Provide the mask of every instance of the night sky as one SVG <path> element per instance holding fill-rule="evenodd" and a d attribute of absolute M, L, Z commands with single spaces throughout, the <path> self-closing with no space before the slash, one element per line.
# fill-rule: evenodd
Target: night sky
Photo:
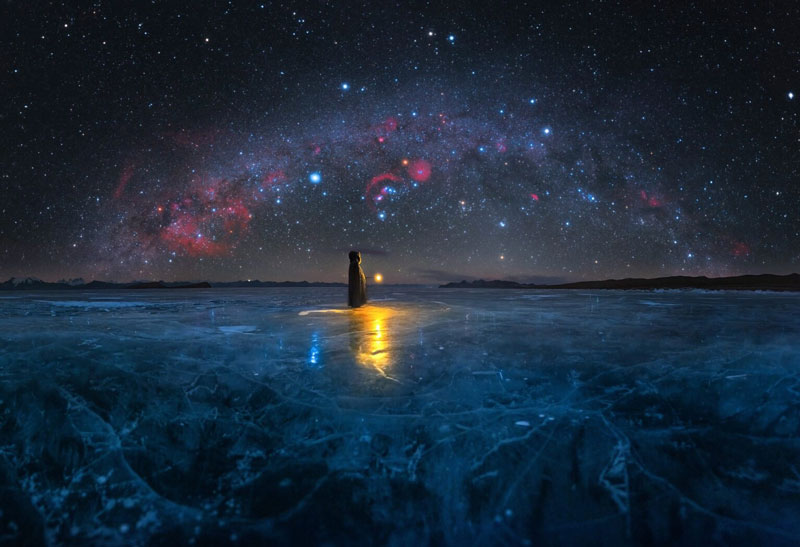
<path fill-rule="evenodd" d="M 2 8 L 0 142 L 0 277 L 35 276 L 45 279 L 284 280 L 345 281 L 350 249 L 362 250 L 366 275 L 383 272 L 386 282 L 430 283 L 481 277 L 539 282 L 604 278 L 792 272 L 800 270 L 800 79 L 800 8 L 796 2 L 709 3 L 553 2 L 408 3 L 137 2 L 138 8 L 119 9 L 109 2 L 5 2 Z"/>

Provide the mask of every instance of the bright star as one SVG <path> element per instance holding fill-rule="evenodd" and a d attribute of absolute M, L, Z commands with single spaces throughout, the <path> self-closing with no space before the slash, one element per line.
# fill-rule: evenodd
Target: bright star
<path fill-rule="evenodd" d="M 794 94 L 791 90 L 787 95 L 790 100 L 794 99 Z"/>
<path fill-rule="evenodd" d="M 349 84 L 345 82 L 341 84 L 341 88 L 344 92 L 345 91 L 349 90 Z"/>
<path fill-rule="evenodd" d="M 322 178 L 320 173 L 318 172 L 312 172 L 309 176 L 309 181 L 314 184 L 316 184 L 320 183 Z"/>
<path fill-rule="evenodd" d="M 548 127 L 547 127 L 543 129 L 543 133 L 546 135 L 550 135 L 551 133 L 551 129 Z"/>
<path fill-rule="evenodd" d="M 455 38 L 455 36 L 451 34 L 451 35 L 448 36 L 448 42 L 449 40 L 452 44 L 454 42 Z"/>

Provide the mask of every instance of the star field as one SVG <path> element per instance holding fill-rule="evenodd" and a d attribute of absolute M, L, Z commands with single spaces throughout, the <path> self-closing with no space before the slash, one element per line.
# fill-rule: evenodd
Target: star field
<path fill-rule="evenodd" d="M 737 3 L 714 9 L 585 1 L 550 7 L 514 3 L 477 6 L 290 3 L 196 5 L 174 2 L 145 4 L 125 10 L 98 2 L 80 8 L 67 4 L 4 6 L 11 29 L 3 34 L 3 160 L 0 164 L 0 277 L 34 275 L 44 278 L 211 280 L 253 279 L 342 281 L 347 273 L 347 251 L 361 249 L 366 272 L 383 272 L 387 282 L 435 282 L 483 277 L 545 282 L 550 281 L 686 274 L 708 276 L 797 271 L 800 260 L 800 131 L 795 94 L 800 82 L 800 43 L 791 24 L 800 18 L 798 6 Z"/>

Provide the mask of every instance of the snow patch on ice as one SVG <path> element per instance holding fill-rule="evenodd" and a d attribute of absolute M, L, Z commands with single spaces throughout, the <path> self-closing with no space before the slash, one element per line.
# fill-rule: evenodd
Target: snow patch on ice
<path fill-rule="evenodd" d="M 257 329 L 257 327 L 253 325 L 233 325 L 229 326 L 219 326 L 218 329 L 223 332 L 227 334 L 233 334 L 237 333 L 242 334 L 255 332 Z"/>

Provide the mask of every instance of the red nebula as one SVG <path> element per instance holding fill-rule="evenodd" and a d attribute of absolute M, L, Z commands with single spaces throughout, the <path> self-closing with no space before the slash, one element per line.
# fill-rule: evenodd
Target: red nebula
<path fill-rule="evenodd" d="M 507 147 L 504 140 L 501 140 L 496 142 L 496 147 L 498 152 L 500 153 L 504 153 L 507 151 Z"/>
<path fill-rule="evenodd" d="M 663 206 L 663 202 L 657 198 L 653 196 L 648 197 L 647 193 L 643 190 L 641 190 L 640 195 L 642 199 L 648 206 L 654 208 Z"/>
<path fill-rule="evenodd" d="M 267 173 L 262 179 L 262 188 L 267 189 L 267 188 L 285 181 L 286 177 L 284 172 L 281 169 Z"/>
<path fill-rule="evenodd" d="M 198 222 L 191 213 L 181 212 L 162 232 L 161 236 L 169 248 L 185 252 L 191 256 L 214 256 L 224 254 L 227 249 L 225 245 L 204 234 L 200 231 L 202 222 Z"/>
<path fill-rule="evenodd" d="M 128 162 L 125 166 L 120 176 L 118 184 L 113 196 L 115 199 L 119 199 L 122 195 L 127 185 L 132 177 L 134 172 L 135 166 L 132 162 Z"/>
<path fill-rule="evenodd" d="M 196 176 L 191 181 L 184 196 L 170 203 L 166 213 L 161 205 L 157 210 L 163 217 L 159 237 L 168 248 L 192 256 L 220 256 L 228 253 L 237 246 L 238 242 L 247 232 L 252 215 L 248 208 L 247 191 L 239 182 L 221 178 L 210 178 L 203 176 Z M 280 171 L 266 176 L 277 182 L 282 175 Z"/>
<path fill-rule="evenodd" d="M 398 129 L 398 121 L 393 117 L 389 117 L 383 122 L 372 127 L 371 129 L 378 143 L 383 143 L 387 141 L 390 134 Z"/>
<path fill-rule="evenodd" d="M 398 122 L 396 118 L 392 117 L 388 117 L 384 122 L 383 125 L 384 129 L 388 132 L 392 132 L 396 130 L 398 126 Z"/>
<path fill-rule="evenodd" d="M 732 249 L 732 255 L 736 257 L 749 256 L 751 251 L 750 246 L 743 242 L 735 242 Z"/>
<path fill-rule="evenodd" d="M 246 207 L 240 201 L 236 200 L 225 206 L 217 208 L 210 208 L 196 212 L 187 211 L 173 204 L 173 212 L 171 222 L 161 231 L 161 238 L 170 249 L 181 251 L 191 256 L 217 256 L 225 254 L 235 247 L 238 239 L 246 230 L 252 215 Z"/>
<path fill-rule="evenodd" d="M 408 175 L 414 180 L 418 182 L 424 182 L 428 180 L 431 174 L 431 164 L 427 160 L 419 159 L 411 162 L 408 168 Z"/>
<path fill-rule="evenodd" d="M 533 193 L 531 193 L 530 196 L 534 201 L 539 201 L 539 198 L 537 194 Z"/>
<path fill-rule="evenodd" d="M 381 184 L 387 181 L 394 182 L 402 182 L 402 179 L 398 176 L 392 173 L 387 172 L 373 177 L 367 185 L 364 193 L 368 206 L 374 209 L 376 203 L 382 201 L 387 194 L 385 185 Z"/>

